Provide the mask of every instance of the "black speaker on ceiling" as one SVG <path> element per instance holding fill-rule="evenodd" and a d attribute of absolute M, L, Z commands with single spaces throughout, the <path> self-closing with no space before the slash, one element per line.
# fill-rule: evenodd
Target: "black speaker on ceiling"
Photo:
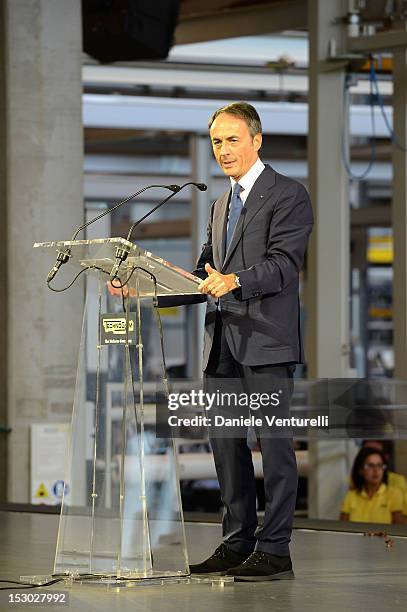
<path fill-rule="evenodd" d="M 85 52 L 102 63 L 139 60 L 162 59 L 167 57 L 173 42 L 173 36 L 177 21 L 180 0 L 82 0 L 83 47 Z"/>

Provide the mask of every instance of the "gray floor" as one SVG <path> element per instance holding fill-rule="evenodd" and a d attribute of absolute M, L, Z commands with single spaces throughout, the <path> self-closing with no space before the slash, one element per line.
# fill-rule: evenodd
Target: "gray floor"
<path fill-rule="evenodd" d="M 70 589 L 70 608 L 48 606 L 48 610 L 108 611 L 195 612 L 221 611 L 260 612 L 272 610 L 305 612 L 357 610 L 361 612 L 407 610 L 407 538 L 393 537 L 394 547 L 388 552 L 382 539 L 365 537 L 357 534 L 295 530 L 293 534 L 292 554 L 296 580 L 255 584 L 234 583 L 223 588 L 202 584 L 124 587 L 118 592 L 110 592 L 100 586 L 76 585 Z M 51 573 L 59 517 L 53 515 L 0 512 L 1 527 L 0 552 L 0 578 L 18 578 L 22 575 Z M 220 525 L 189 523 L 187 528 L 190 562 L 198 562 L 214 549 L 220 538 Z M 15 607 L 0 606 L 0 610 L 39 608 L 33 604 Z"/>

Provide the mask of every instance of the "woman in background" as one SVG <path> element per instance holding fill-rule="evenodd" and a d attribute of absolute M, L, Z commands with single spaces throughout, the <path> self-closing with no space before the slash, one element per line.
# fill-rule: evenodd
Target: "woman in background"
<path fill-rule="evenodd" d="M 352 480 L 353 488 L 348 491 L 341 506 L 340 520 L 358 522 L 387 523 L 395 523 L 404 524 L 405 520 L 402 513 L 403 503 L 403 496 L 400 490 L 387 484 L 387 467 L 383 453 L 375 448 L 364 447 L 359 452 L 355 459 L 352 470 Z"/>

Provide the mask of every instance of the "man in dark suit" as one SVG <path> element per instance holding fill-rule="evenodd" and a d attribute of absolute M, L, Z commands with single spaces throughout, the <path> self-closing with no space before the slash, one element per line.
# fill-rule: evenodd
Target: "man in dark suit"
<path fill-rule="evenodd" d="M 199 291 L 207 295 L 203 367 L 206 390 L 215 390 L 223 380 L 240 380 L 253 390 L 266 377 L 270 382 L 287 381 L 290 396 L 295 364 L 304 362 L 299 323 L 299 275 L 313 222 L 312 211 L 308 194 L 301 184 L 276 172 L 269 166 L 263 164 L 258 155 L 262 141 L 260 118 L 252 105 L 241 102 L 228 105 L 215 112 L 209 123 L 211 141 L 216 159 L 225 174 L 230 177 L 231 188 L 212 204 L 205 243 L 194 274 L 203 278 Z M 255 479 L 251 454 L 246 437 L 210 436 L 224 507 L 223 542 L 207 560 L 191 567 L 191 573 L 225 573 L 238 579 L 251 581 L 293 578 L 289 549 L 297 486 L 297 466 L 291 437 L 269 437 L 257 433 L 262 454 L 266 503 L 264 522 L 261 528 L 257 527 Z"/>

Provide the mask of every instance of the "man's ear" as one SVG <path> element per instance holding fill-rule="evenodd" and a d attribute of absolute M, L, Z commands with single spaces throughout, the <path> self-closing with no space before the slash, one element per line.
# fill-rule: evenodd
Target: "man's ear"
<path fill-rule="evenodd" d="M 253 138 L 253 142 L 255 150 L 257 151 L 261 148 L 262 142 L 262 134 L 258 133 Z"/>

